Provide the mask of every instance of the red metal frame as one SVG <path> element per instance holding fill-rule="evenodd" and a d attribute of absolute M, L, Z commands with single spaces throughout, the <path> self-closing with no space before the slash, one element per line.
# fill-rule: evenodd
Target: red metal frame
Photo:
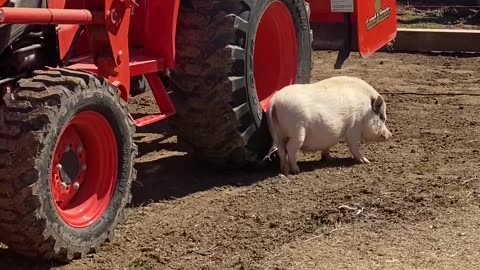
<path fill-rule="evenodd" d="M 144 46 L 146 55 L 154 57 L 160 57 L 164 59 L 166 68 L 172 68 L 174 64 L 176 48 L 175 47 L 175 41 L 177 25 L 177 19 L 179 10 L 180 0 L 164 0 L 160 1 L 156 0 L 148 0 L 146 3 L 146 8 L 147 12 L 144 18 L 138 18 L 145 21 Z"/>
<path fill-rule="evenodd" d="M 372 1 L 356 0 L 355 3 L 359 52 L 362 57 L 368 57 L 394 39 L 395 39 L 397 32 L 397 5 L 396 0 L 380 0 Z"/>
<path fill-rule="evenodd" d="M 127 101 L 130 84 L 129 64 L 129 56 L 128 35 L 131 4 L 131 0 L 106 0 L 103 2 L 92 0 L 85 0 L 85 9 L 58 9 L 36 8 L 0 8 L 0 23 L 50 24 L 82 24 L 86 25 L 93 60 L 98 69 L 98 74 L 106 78 L 113 84 L 119 88 L 122 93 L 122 97 Z"/>
<path fill-rule="evenodd" d="M 344 18 L 342 13 L 332 13 L 331 10 L 331 5 L 330 0 L 327 1 L 323 0 L 306 0 L 307 4 L 308 2 L 310 6 L 310 22 L 313 23 L 328 23 L 343 22 Z"/>
<path fill-rule="evenodd" d="M 73 56 L 90 52 L 89 43 L 88 37 L 86 32 L 83 32 L 80 37 L 76 44 L 73 44 L 75 34 L 79 27 L 79 25 L 73 24 L 59 24 L 58 39 L 58 43 L 59 49 L 60 59 L 65 59 L 67 53 L 70 49 L 70 47 L 74 46 L 73 51 Z M 83 0 L 72 1 L 60 0 L 49 0 L 48 4 L 49 8 L 64 9 L 85 9 L 85 1 Z"/>
<path fill-rule="evenodd" d="M 104 24 L 104 18 L 102 12 L 94 12 L 84 9 L 72 10 L 60 9 L 26 8 L 0 8 L 0 23 L 23 23 L 32 21 L 38 24 Z"/>
<path fill-rule="evenodd" d="M 164 58 L 158 58 L 148 57 L 143 54 L 143 50 L 139 49 L 130 49 L 129 56 L 130 54 L 129 68 L 129 72 L 131 76 L 136 76 L 151 73 L 155 73 L 164 70 Z M 71 59 L 71 65 L 69 65 L 69 68 L 78 69 L 89 71 L 93 73 L 99 74 L 99 70 L 90 54 L 84 54 Z"/>
<path fill-rule="evenodd" d="M 394 39 L 395 39 L 397 31 L 397 5 L 396 0 L 353 0 L 354 6 L 354 12 L 350 14 L 352 23 L 356 27 L 357 37 L 357 41 L 359 52 L 362 57 L 368 57 Z M 314 24 L 322 24 L 331 25 L 345 22 L 344 14 L 331 12 L 331 0 L 327 1 L 317 0 L 305 0 L 309 3 L 311 12 L 310 22 Z M 376 6 L 380 6 L 382 10 L 387 7 L 389 8 L 389 16 L 374 27 L 367 30 L 367 21 L 371 18 L 376 15 Z"/>

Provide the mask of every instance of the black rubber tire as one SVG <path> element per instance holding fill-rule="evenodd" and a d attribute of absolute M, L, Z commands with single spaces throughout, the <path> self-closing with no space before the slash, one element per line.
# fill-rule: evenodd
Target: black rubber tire
<path fill-rule="evenodd" d="M 244 166 L 261 166 L 263 158 L 271 146 L 271 141 L 263 111 L 260 106 L 253 81 L 253 42 L 262 12 L 268 4 L 276 0 L 227 0 L 223 1 L 209 0 L 182 0 L 178 20 L 176 44 L 176 67 L 171 71 L 169 85 L 177 112 L 176 117 L 172 118 L 172 122 L 179 132 L 179 137 L 192 145 L 196 158 L 221 168 L 238 168 Z M 309 13 L 304 0 L 280 0 L 289 7 L 296 28 L 299 50 L 297 83 L 309 83 L 312 65 L 312 36 L 309 23 Z"/>
<path fill-rule="evenodd" d="M 0 106 L 0 240 L 12 250 L 27 257 L 66 262 L 97 250 L 104 242 L 112 238 L 114 228 L 123 218 L 123 209 L 131 199 L 130 189 L 131 183 L 135 178 L 134 159 L 137 153 L 137 148 L 133 141 L 134 126 L 127 113 L 127 104 L 121 99 L 119 91 L 102 78 L 86 73 L 64 69 L 34 71 L 33 77 L 19 80 L 12 92 L 4 93 Z M 50 189 L 50 164 L 54 147 L 62 128 L 72 116 L 78 112 L 86 109 L 98 111 L 110 122 L 118 143 L 119 163 L 117 185 L 111 201 L 101 219 L 87 228 L 75 229 L 64 223 L 55 208 Z"/>

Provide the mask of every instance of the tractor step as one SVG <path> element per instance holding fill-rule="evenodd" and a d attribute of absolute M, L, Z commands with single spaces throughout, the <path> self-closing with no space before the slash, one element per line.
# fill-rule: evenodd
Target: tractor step
<path fill-rule="evenodd" d="M 160 58 L 155 58 L 144 55 L 142 49 L 131 49 L 129 53 L 130 55 L 130 76 L 136 76 L 151 73 L 155 73 L 164 70 L 164 60 Z M 67 67 L 69 68 L 78 69 L 87 71 L 92 72 L 98 74 L 98 67 L 94 63 L 91 54 L 87 54 L 85 55 L 72 58 L 70 62 L 73 63 Z"/>
<path fill-rule="evenodd" d="M 159 122 L 166 119 L 173 114 L 165 114 L 159 113 L 161 114 L 149 115 L 137 119 L 133 119 L 133 118 L 130 114 L 130 117 L 134 122 L 137 127 L 141 127 L 149 125 L 154 123 Z"/>
<path fill-rule="evenodd" d="M 145 78 L 146 78 L 161 113 L 157 114 L 144 116 L 135 120 L 130 114 L 130 117 L 134 122 L 137 127 L 141 127 L 161 121 L 166 119 L 171 116 L 175 115 L 176 111 L 169 97 L 167 90 L 161 80 L 157 73 L 152 73 L 148 74 L 145 74 Z"/>

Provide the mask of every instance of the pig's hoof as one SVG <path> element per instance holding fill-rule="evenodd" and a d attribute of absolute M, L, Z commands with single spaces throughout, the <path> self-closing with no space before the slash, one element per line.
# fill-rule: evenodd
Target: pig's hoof
<path fill-rule="evenodd" d="M 363 157 L 359 159 L 358 158 L 358 162 L 364 164 L 369 164 L 370 162 L 367 158 Z"/>
<path fill-rule="evenodd" d="M 363 164 L 367 164 L 371 162 L 367 159 L 368 158 L 362 157 L 360 158 L 356 158 L 354 159 L 358 162 L 357 163 Z"/>
<path fill-rule="evenodd" d="M 289 166 L 287 165 L 285 165 L 281 167 L 281 173 L 286 176 L 290 175 L 289 174 Z"/>
<path fill-rule="evenodd" d="M 299 169 L 298 165 L 296 165 L 291 168 L 292 174 L 299 174 L 300 173 L 300 169 Z"/>

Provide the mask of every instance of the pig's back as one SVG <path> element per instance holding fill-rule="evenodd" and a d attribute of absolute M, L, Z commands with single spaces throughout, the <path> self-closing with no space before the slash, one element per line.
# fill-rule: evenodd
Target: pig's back
<path fill-rule="evenodd" d="M 275 95 L 275 102 L 285 110 L 292 112 L 301 117 L 309 118 L 319 114 L 329 118 L 329 116 L 334 117 L 339 117 L 343 119 L 353 113 L 361 111 L 370 107 L 371 99 L 376 97 L 374 92 L 366 85 L 358 82 L 347 77 L 347 80 L 341 80 L 341 78 L 334 78 L 337 80 L 325 80 L 315 84 L 293 85 L 287 86 Z"/>
<path fill-rule="evenodd" d="M 340 95 L 352 95 L 358 98 L 368 100 L 372 98 L 376 98 L 379 94 L 372 86 L 365 81 L 359 78 L 350 76 L 335 76 L 330 78 L 325 79 L 312 84 L 312 85 L 327 91 L 327 92 L 334 93 L 336 92 Z"/>

